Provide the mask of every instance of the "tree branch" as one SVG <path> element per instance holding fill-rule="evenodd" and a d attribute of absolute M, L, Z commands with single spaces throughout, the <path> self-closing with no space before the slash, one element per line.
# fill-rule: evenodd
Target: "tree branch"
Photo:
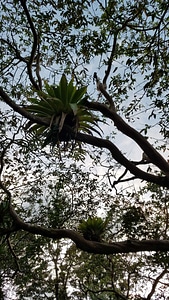
<path fill-rule="evenodd" d="M 119 24 L 120 26 L 116 30 L 114 33 L 114 38 L 111 53 L 109 58 L 108 59 L 107 68 L 105 72 L 105 75 L 103 80 L 103 84 L 105 85 L 107 81 L 108 77 L 110 73 L 113 61 L 113 59 L 116 53 L 117 39 L 119 33 L 126 28 L 131 21 L 134 21 L 137 16 L 142 12 L 142 8 L 137 10 L 136 14 L 135 14 L 131 17 L 127 19 L 123 22 L 121 23 L 120 21 Z M 112 17 L 108 12 L 107 9 L 105 10 L 107 14 L 109 19 L 110 19 L 111 21 Z M 116 21 L 117 23 L 117 20 Z"/>
<path fill-rule="evenodd" d="M 106 242 L 102 243 L 86 240 L 82 235 L 75 231 L 68 229 L 53 229 L 29 224 L 31 223 L 25 223 L 18 215 L 15 211 L 11 203 L 11 194 L 9 190 L 5 187 L 1 180 L 0 182 L 0 186 L 7 196 L 7 200 L 9 201 L 10 206 L 10 214 L 13 220 L 14 224 L 12 228 L 8 228 L 11 234 L 13 227 L 13 232 L 20 231 L 18 230 L 23 230 L 30 233 L 39 235 L 50 238 L 55 239 L 67 238 L 71 240 L 76 244 L 77 248 L 90 253 L 101 254 L 106 254 L 127 253 L 134 252 L 134 253 L 142 251 L 160 251 L 164 252 L 169 251 L 169 240 L 141 240 L 143 241 L 135 240 L 129 240 L 121 242 L 106 243 Z M 2 230 L 0 234 L 3 234 Z"/>
<path fill-rule="evenodd" d="M 151 182 L 158 184 L 165 187 L 169 187 L 169 181 L 167 177 L 161 176 L 156 176 L 145 172 L 138 168 L 135 164 L 128 160 L 112 142 L 108 140 L 99 138 L 85 134 L 79 133 L 75 135 L 71 128 L 67 127 L 68 126 L 63 126 L 63 130 L 67 130 L 71 133 L 72 137 L 79 141 L 85 142 L 85 143 L 102 148 L 108 149 L 111 153 L 113 158 L 122 165 L 126 167 L 130 172 L 138 178 Z M 114 111 L 110 111 L 106 105 L 98 103 L 92 103 L 88 102 L 88 107 L 94 109 L 103 113 L 103 115 L 113 120 L 118 129 L 134 140 L 138 143 L 145 153 L 148 152 L 147 154 L 154 164 L 158 166 L 164 173 L 169 174 L 169 165 L 163 158 L 147 141 L 141 134 L 131 127 L 119 116 Z M 5 93 L 0 86 L 0 95 L 5 102 L 17 112 L 28 119 L 36 123 L 44 125 L 49 126 L 49 122 L 42 118 L 37 116 L 33 115 L 24 109 L 19 106 Z"/>
<path fill-rule="evenodd" d="M 80 289 L 81 288 L 83 292 L 89 292 L 95 294 L 101 294 L 107 292 L 115 294 L 117 297 L 116 299 L 127 300 L 129 299 L 117 291 L 116 290 L 115 288 L 111 289 L 112 288 L 102 288 L 99 290 L 95 290 L 91 289 L 88 287 L 82 282 L 82 284 L 79 280 Z M 100 299 L 99 297 L 98 299 Z"/>
<path fill-rule="evenodd" d="M 114 38 L 113 42 L 112 49 L 110 56 L 108 60 L 108 66 L 105 72 L 105 75 L 103 79 L 103 84 L 105 85 L 106 83 L 111 70 L 112 64 L 116 49 L 117 40 L 118 32 L 114 34 Z"/>
<path fill-rule="evenodd" d="M 17 226 L 18 230 L 24 230 L 30 233 L 35 234 L 54 239 L 68 238 L 72 240 L 76 244 L 77 248 L 90 253 L 101 254 L 108 254 L 125 253 L 145 251 L 169 251 L 169 240 L 144 240 L 140 241 L 136 240 L 129 240 L 121 242 L 107 243 L 101 243 L 87 240 L 77 232 L 72 230 L 66 229 L 49 229 L 44 227 L 33 225 L 23 222 L 14 210 L 12 206 L 10 208 L 11 215 L 14 221 Z"/>
<path fill-rule="evenodd" d="M 17 268 L 13 276 L 13 278 L 18 271 L 20 272 L 21 271 L 17 256 L 16 255 L 12 247 L 9 237 L 7 239 L 7 243 L 10 251 L 13 257 Z"/>
<path fill-rule="evenodd" d="M 38 81 L 40 85 L 37 84 L 33 77 L 32 70 L 32 65 L 38 48 L 38 44 L 39 40 L 38 35 L 35 28 L 33 23 L 29 12 L 26 4 L 26 0 L 20 0 L 21 4 L 23 8 L 29 25 L 33 35 L 33 43 L 30 57 L 27 63 L 27 67 L 29 78 L 31 82 L 37 91 L 38 90 L 41 88 L 41 79 L 40 81 L 38 76 Z M 36 69 L 39 68 L 39 60 L 38 62 L 39 56 L 39 52 L 38 55 L 37 61 L 38 67 L 36 64 Z M 39 73 L 38 74 L 39 76 Z"/>
<path fill-rule="evenodd" d="M 107 117 L 115 122 L 114 123 L 118 130 L 119 130 L 127 136 L 134 140 L 147 155 L 151 161 L 153 163 L 162 171 L 165 173 L 168 178 L 169 178 L 169 165 L 167 161 L 155 150 L 147 140 L 147 139 L 143 137 L 140 133 L 125 122 L 116 112 L 111 110 L 104 104 L 103 104 L 96 102 L 87 102 L 86 104 L 88 108 L 98 111 L 99 111 L 106 117 Z"/>
<path fill-rule="evenodd" d="M 152 288 L 146 299 L 146 300 L 150 300 L 154 293 L 155 293 L 155 288 L 156 290 L 157 285 L 162 277 L 168 272 L 167 268 L 165 268 L 161 273 L 155 280 L 152 286 Z"/>
<path fill-rule="evenodd" d="M 15 42 L 13 40 L 13 45 L 8 39 L 6 40 L 3 38 L 1 38 L 0 41 L 5 44 L 7 44 L 8 47 L 15 53 L 16 57 L 14 57 L 14 59 L 17 58 L 18 60 L 26 63 L 27 62 L 25 58 L 21 56 L 20 52 L 17 47 Z"/>
<path fill-rule="evenodd" d="M 24 117 L 35 123 L 36 123 L 49 126 L 49 123 L 51 122 L 47 122 L 47 121 L 43 119 L 45 118 L 38 117 L 30 113 L 26 110 L 15 103 L 2 88 L 1 86 L 0 89 L 0 97 L 2 97 L 3 101 L 7 104 L 12 108 L 13 108 L 14 111 L 17 112 Z"/>
<path fill-rule="evenodd" d="M 106 91 L 106 82 L 105 80 L 102 84 L 99 77 L 98 79 L 97 73 L 95 71 L 93 78 L 94 79 L 96 80 L 97 88 L 97 90 L 101 92 L 105 97 L 107 100 L 109 104 L 109 109 L 113 111 L 115 111 L 115 106 L 113 100 L 113 99 Z"/>
<path fill-rule="evenodd" d="M 169 187 L 169 181 L 167 177 L 158 176 L 147 173 L 137 167 L 136 166 L 133 162 L 129 161 L 120 151 L 112 142 L 106 139 L 104 139 L 88 135 L 87 134 L 77 133 L 76 138 L 79 141 L 81 141 L 97 147 L 102 148 L 108 149 L 111 153 L 113 158 L 122 165 L 126 167 L 130 172 L 138 178 L 145 180 L 149 182 L 154 182 L 152 183 L 158 184 L 165 187 Z"/>

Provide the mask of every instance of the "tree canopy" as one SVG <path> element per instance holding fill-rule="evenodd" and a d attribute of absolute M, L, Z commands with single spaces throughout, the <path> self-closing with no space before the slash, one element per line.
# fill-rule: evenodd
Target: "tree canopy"
<path fill-rule="evenodd" d="M 0 126 L 0 226 L 1 245 L 0 254 L 2 262 L 0 273 L 0 297 L 16 298 L 7 292 L 9 284 L 19 299 L 94 299 L 167 299 L 168 255 L 169 248 L 168 231 L 168 204 L 169 172 L 168 149 L 169 125 L 168 113 L 169 95 L 168 91 L 169 43 L 169 4 L 167 0 L 122 1 L 78 0 L 57 1 L 49 0 L 32 1 L 24 0 L 11 0 L 1 4 L 0 38 L 1 42 L 0 57 L 1 64 L 0 93 L 0 107 L 1 111 Z M 149 282 L 148 292 L 144 287 Z"/>

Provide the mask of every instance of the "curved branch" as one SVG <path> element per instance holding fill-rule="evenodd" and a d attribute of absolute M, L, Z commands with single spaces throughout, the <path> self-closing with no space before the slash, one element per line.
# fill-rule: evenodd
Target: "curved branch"
<path fill-rule="evenodd" d="M 161 273 L 155 280 L 152 286 L 152 288 L 146 299 L 146 300 L 150 300 L 153 295 L 155 292 L 155 290 L 161 278 L 168 272 L 167 268 L 165 268 Z"/>
<path fill-rule="evenodd" d="M 121 242 L 105 243 L 101 243 L 87 240 L 77 232 L 72 230 L 66 229 L 50 229 L 43 227 L 29 224 L 22 221 L 11 206 L 10 208 L 11 215 L 18 228 L 17 230 L 24 230 L 30 233 L 35 234 L 54 239 L 68 238 L 72 240 L 76 244 L 77 248 L 90 253 L 101 254 L 106 254 L 125 253 L 145 251 L 169 251 L 169 240 L 144 240 L 140 241 L 136 240 L 129 240 Z"/>
<path fill-rule="evenodd" d="M 105 72 L 105 75 L 103 80 L 103 84 L 105 85 L 107 81 L 108 77 L 110 73 L 113 61 L 113 59 L 116 53 L 117 44 L 117 40 L 118 34 L 128 26 L 129 26 L 130 22 L 134 21 L 137 16 L 142 12 L 142 8 L 139 8 L 136 13 L 131 17 L 127 19 L 123 22 L 119 22 L 119 27 L 114 33 L 114 38 L 112 48 L 110 55 L 110 57 L 108 59 L 107 68 Z M 108 16 L 111 20 L 112 18 L 111 14 L 110 16 L 107 10 L 105 10 L 108 15 Z M 117 20 L 116 21 L 117 23 Z"/>
<path fill-rule="evenodd" d="M 129 170 L 132 174 L 136 176 L 136 178 L 139 178 L 146 181 L 155 183 L 165 187 L 169 187 L 169 181 L 167 177 L 157 176 L 147 173 L 140 169 L 132 162 L 128 160 L 112 142 L 106 139 L 104 139 L 88 135 L 87 134 L 77 133 L 76 138 L 79 141 L 81 141 L 97 147 L 102 148 L 108 149 L 111 153 L 113 158 L 118 162 Z"/>
<path fill-rule="evenodd" d="M 34 115 L 30 113 L 26 110 L 15 103 L 2 88 L 1 86 L 0 88 L 0 96 L 6 104 L 7 104 L 16 112 L 17 112 L 24 117 L 35 123 L 36 123 L 49 126 L 49 122 L 48 122 L 43 118 L 35 116 Z"/>
<path fill-rule="evenodd" d="M 30 223 L 25 223 L 18 215 L 15 211 L 11 203 L 11 194 L 9 190 L 5 187 L 1 180 L 0 182 L 0 186 L 7 195 L 8 200 L 10 204 L 10 214 L 14 222 L 13 231 L 14 232 L 21 230 L 34 234 L 37 234 L 46 237 L 50 238 L 55 239 L 67 238 L 71 240 L 75 243 L 77 248 L 90 253 L 101 254 L 106 254 L 125 253 L 134 252 L 134 253 L 142 251 L 169 251 L 169 240 L 141 240 L 143 241 L 135 240 L 129 240 L 121 242 L 106 243 L 91 241 L 87 240 L 81 235 L 77 232 L 72 230 L 66 229 L 55 229 L 47 228 L 35 225 L 31 225 Z M 10 232 L 12 232 L 12 228 L 9 228 Z"/>
<path fill-rule="evenodd" d="M 82 282 L 82 284 L 79 280 L 79 284 L 80 288 L 84 291 L 82 292 L 90 292 L 94 294 L 98 294 L 106 292 L 108 292 L 112 293 L 118 297 L 116 299 L 124 300 L 128 300 L 128 298 L 127 297 L 123 295 L 114 288 L 102 288 L 99 290 L 94 290 L 88 287 Z M 99 297 L 98 299 L 100 299 Z"/>
<path fill-rule="evenodd" d="M 31 82 L 35 88 L 35 89 L 39 90 L 41 87 L 36 82 L 33 77 L 32 70 L 32 64 L 35 58 L 36 53 L 38 48 L 38 39 L 39 41 L 38 35 L 35 28 L 33 23 L 29 12 L 26 4 L 26 0 L 20 0 L 21 4 L 23 8 L 29 25 L 33 35 L 33 43 L 30 57 L 27 63 L 27 67 L 29 78 Z M 38 82 L 41 83 L 41 79 L 40 81 L 38 77 Z M 38 63 L 38 57 L 37 59 L 37 65 Z M 39 57 L 39 52 L 38 55 Z M 38 67 L 39 69 L 39 64 Z M 37 69 L 37 66 L 36 67 Z"/>
<path fill-rule="evenodd" d="M 71 133 L 72 137 L 78 140 L 97 147 L 102 148 L 108 149 L 111 153 L 113 158 L 118 162 L 124 166 L 134 175 L 138 178 L 145 180 L 149 182 L 152 182 L 165 187 L 169 187 L 169 181 L 167 177 L 157 176 L 147 173 L 139 169 L 133 162 L 129 161 L 111 141 L 104 139 L 99 138 L 85 134 L 79 133 L 75 135 L 71 128 L 64 126 L 63 131 L 65 129 Z M 106 116 L 113 120 L 116 126 L 124 133 L 130 137 L 138 143 L 145 153 L 150 151 L 149 157 L 155 165 L 159 166 L 161 170 L 168 174 L 169 172 L 169 165 L 163 158 L 147 141 L 143 136 L 134 129 L 124 122 L 122 118 L 115 112 L 108 109 L 107 106 L 99 103 L 92 103 L 88 102 L 88 107 L 91 108 L 96 109 L 101 112 Z M 33 115 L 24 109 L 19 106 L 5 93 L 0 86 L 0 95 L 7 104 L 20 114 L 35 123 L 36 123 L 48 126 L 50 125 L 48 121 L 40 117 Z M 156 163 L 155 159 L 159 160 Z"/>
<path fill-rule="evenodd" d="M 147 155 L 151 161 L 155 165 L 162 171 L 165 173 L 168 178 L 169 178 L 169 165 L 167 161 L 155 150 L 147 140 L 147 139 L 142 136 L 137 130 L 133 128 L 124 121 L 116 112 L 111 110 L 104 104 L 103 104 L 96 102 L 87 102 L 88 109 L 89 108 L 98 111 L 99 111 L 106 117 L 107 117 L 115 122 L 114 123 L 117 128 L 117 129 L 136 142 L 140 147 Z"/>

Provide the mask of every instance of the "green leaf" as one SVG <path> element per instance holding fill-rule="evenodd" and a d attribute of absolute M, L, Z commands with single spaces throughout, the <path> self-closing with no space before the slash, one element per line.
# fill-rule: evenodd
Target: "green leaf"
<path fill-rule="evenodd" d="M 82 99 L 84 95 L 85 95 L 87 91 L 87 87 L 86 86 L 81 88 L 78 89 L 78 91 L 77 89 L 73 95 L 72 99 L 71 100 L 72 103 L 76 102 L 76 103 L 80 104 L 83 99 Z"/>
<path fill-rule="evenodd" d="M 69 97 L 67 89 L 67 80 L 65 75 L 63 74 L 60 81 L 59 86 L 60 98 L 62 101 L 62 103 L 66 106 L 66 110 L 69 103 Z"/>

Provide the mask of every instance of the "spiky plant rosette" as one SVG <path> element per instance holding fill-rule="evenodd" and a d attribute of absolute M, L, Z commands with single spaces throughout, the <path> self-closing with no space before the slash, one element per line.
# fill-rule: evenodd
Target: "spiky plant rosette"
<path fill-rule="evenodd" d="M 49 144 L 51 144 L 53 148 L 60 140 L 65 141 L 71 140 L 71 136 L 70 133 L 64 130 L 64 125 L 67 125 L 72 128 L 75 135 L 79 131 L 81 131 L 90 134 L 94 131 L 100 134 L 100 131 L 96 129 L 98 127 L 98 118 L 93 113 L 89 111 L 85 105 L 85 103 L 87 88 L 86 86 L 79 88 L 73 85 L 73 80 L 67 81 L 66 76 L 62 75 L 60 82 L 57 86 L 50 85 L 45 81 L 45 91 L 37 91 L 38 97 L 28 99 L 31 104 L 27 108 L 27 110 L 37 116 L 42 118 L 49 123 L 48 127 L 44 125 L 34 124 L 31 126 L 31 130 L 35 131 L 37 135 L 38 134 L 42 134 L 46 136 L 43 147 Z"/>
<path fill-rule="evenodd" d="M 107 225 L 107 220 L 104 221 L 102 218 L 98 217 L 89 217 L 86 221 L 84 220 L 80 223 L 78 228 L 83 235 L 85 239 L 96 241 L 100 242 L 102 237 L 105 232 Z"/>

